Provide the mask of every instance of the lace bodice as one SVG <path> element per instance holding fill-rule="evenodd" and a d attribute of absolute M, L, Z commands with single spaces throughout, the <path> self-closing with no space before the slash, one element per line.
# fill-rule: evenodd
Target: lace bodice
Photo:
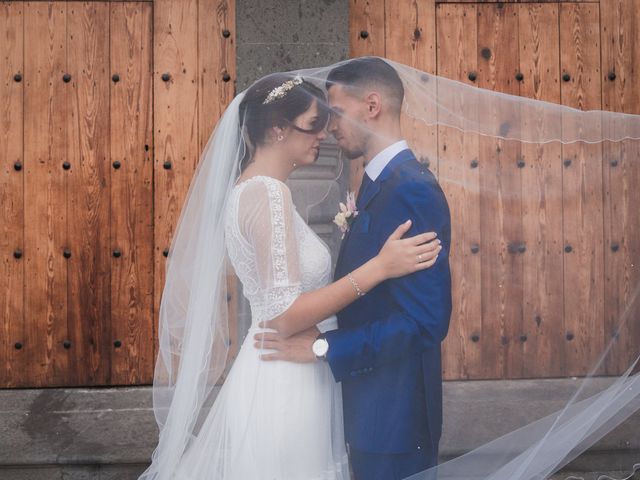
<path fill-rule="evenodd" d="M 253 326 L 262 320 L 273 318 L 286 310 L 300 293 L 326 286 L 331 281 L 331 256 L 327 246 L 306 223 L 296 210 L 288 186 L 276 178 L 264 176 L 254 176 L 238 184 L 233 188 L 227 207 L 225 222 L 226 244 L 229 258 L 243 286 L 244 294 L 250 302 Z M 322 332 L 336 325 L 334 316 L 317 325 Z"/>

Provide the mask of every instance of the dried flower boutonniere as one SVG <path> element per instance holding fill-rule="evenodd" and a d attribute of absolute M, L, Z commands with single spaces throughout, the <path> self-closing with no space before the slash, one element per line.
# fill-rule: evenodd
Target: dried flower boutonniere
<path fill-rule="evenodd" d="M 344 238 L 345 234 L 349 229 L 352 222 L 358 214 L 358 210 L 356 209 L 355 192 L 349 191 L 347 195 L 345 203 L 340 202 L 339 205 L 340 211 L 335 216 L 333 222 L 338 226 L 342 233 L 342 238 Z"/>

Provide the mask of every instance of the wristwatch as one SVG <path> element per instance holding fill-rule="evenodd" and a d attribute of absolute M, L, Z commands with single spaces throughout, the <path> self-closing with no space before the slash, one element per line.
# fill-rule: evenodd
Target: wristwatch
<path fill-rule="evenodd" d="M 312 345 L 312 350 L 318 360 L 326 360 L 326 355 L 328 351 L 329 347 L 328 341 L 326 339 L 324 333 L 320 333 L 316 338 L 316 339 Z"/>

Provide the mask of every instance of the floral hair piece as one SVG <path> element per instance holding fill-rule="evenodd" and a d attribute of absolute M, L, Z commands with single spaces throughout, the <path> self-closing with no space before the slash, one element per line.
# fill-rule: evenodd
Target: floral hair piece
<path fill-rule="evenodd" d="M 296 75 L 293 79 L 286 81 L 279 86 L 273 89 L 262 103 L 264 104 L 268 104 L 272 102 L 276 99 L 282 98 L 295 86 L 300 84 L 304 81 L 300 75 Z"/>

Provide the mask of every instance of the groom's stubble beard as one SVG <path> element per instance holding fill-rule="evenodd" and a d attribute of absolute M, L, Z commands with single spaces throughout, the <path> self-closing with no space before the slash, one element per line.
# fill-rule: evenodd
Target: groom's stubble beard
<path fill-rule="evenodd" d="M 362 155 L 362 150 L 361 146 L 352 146 L 352 147 L 342 144 L 341 140 L 345 139 L 345 136 L 341 136 L 342 139 L 337 141 L 339 147 L 342 153 L 347 159 L 352 160 L 358 158 Z M 335 133 L 334 136 L 335 139 Z"/>
<path fill-rule="evenodd" d="M 361 157 L 364 153 L 359 149 L 353 149 L 349 150 L 345 149 L 341 149 L 346 158 L 350 160 L 354 160 Z"/>
<path fill-rule="evenodd" d="M 363 157 L 367 149 L 369 142 L 371 136 L 364 132 L 359 132 L 359 137 L 356 142 L 358 145 L 350 148 L 340 146 L 342 152 L 346 158 L 350 160 L 354 160 Z"/>

